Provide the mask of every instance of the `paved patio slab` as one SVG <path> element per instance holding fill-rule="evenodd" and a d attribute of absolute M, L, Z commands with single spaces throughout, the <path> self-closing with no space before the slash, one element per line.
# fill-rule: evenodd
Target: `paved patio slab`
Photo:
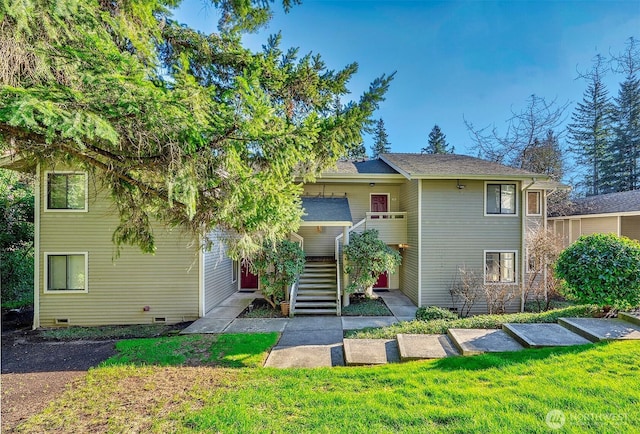
<path fill-rule="evenodd" d="M 395 363 L 400 361 L 399 353 L 396 339 L 391 340 L 383 339 L 344 339 L 343 343 L 344 347 L 344 355 L 346 366 L 369 365 L 379 365 L 389 363 Z"/>
<path fill-rule="evenodd" d="M 234 320 L 247 306 L 238 305 L 234 306 L 218 306 L 210 310 L 205 316 L 206 318 L 219 319 L 229 319 Z"/>
<path fill-rule="evenodd" d="M 232 321 L 224 331 L 224 333 L 258 333 L 279 332 L 283 332 L 289 320 L 285 318 L 239 318 Z"/>
<path fill-rule="evenodd" d="M 261 298 L 260 294 L 254 295 L 256 294 L 244 294 L 236 293 L 226 299 L 215 307 L 226 307 L 233 306 L 242 307 L 242 309 L 246 308 L 253 300 L 257 298 Z"/>
<path fill-rule="evenodd" d="M 326 330 L 317 329 L 315 330 L 306 330 L 290 331 L 287 326 L 276 346 L 283 347 L 319 345 L 338 345 L 342 343 L 343 335 L 342 329 Z"/>
<path fill-rule="evenodd" d="M 387 305 L 387 306 L 394 316 L 399 317 L 410 317 L 415 320 L 415 315 L 418 308 L 414 306 L 398 305 Z"/>
<path fill-rule="evenodd" d="M 629 322 L 633 323 L 637 325 L 640 325 L 640 312 L 621 312 L 618 314 L 618 318 L 623 320 Z"/>
<path fill-rule="evenodd" d="M 283 368 L 309 368 L 339 366 L 344 366 L 344 353 L 341 345 L 314 345 L 310 346 L 283 347 L 279 346 L 273 348 L 265 363 L 264 367 Z"/>
<path fill-rule="evenodd" d="M 518 351 L 524 349 L 521 345 L 503 331 L 492 329 L 449 329 L 448 334 L 454 344 L 463 355 L 471 355 L 480 354 L 488 352 L 495 352 Z"/>
<path fill-rule="evenodd" d="M 549 347 L 579 345 L 591 343 L 590 341 L 579 335 L 558 324 L 523 324 L 509 323 L 503 325 L 503 330 L 525 347 L 532 348 Z"/>
<path fill-rule="evenodd" d="M 188 327 L 181 331 L 181 334 L 203 334 L 222 333 L 232 321 L 232 319 L 219 319 L 213 318 L 203 317 L 194 322 Z"/>
<path fill-rule="evenodd" d="M 445 334 L 432 335 L 410 334 L 399 334 L 397 337 L 400 359 L 404 361 L 427 359 L 443 358 L 460 354 L 459 353 Z"/>
<path fill-rule="evenodd" d="M 291 318 L 287 325 L 286 330 L 289 331 L 318 330 L 342 330 L 341 318 L 337 316 L 310 316 L 306 317 L 297 317 Z"/>
<path fill-rule="evenodd" d="M 357 330 L 366 328 L 385 327 L 397 322 L 397 319 L 393 316 L 343 316 L 341 319 L 341 327 L 345 330 Z"/>
<path fill-rule="evenodd" d="M 632 340 L 640 340 L 640 326 L 620 319 L 590 318 L 560 318 L 558 321 L 561 325 L 578 334 L 594 342 L 609 340 L 617 340 L 621 339 Z"/>

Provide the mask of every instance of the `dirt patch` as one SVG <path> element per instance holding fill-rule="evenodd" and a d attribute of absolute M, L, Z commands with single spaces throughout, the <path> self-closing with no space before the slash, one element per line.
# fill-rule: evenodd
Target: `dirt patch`
<path fill-rule="evenodd" d="M 1 374 L 2 388 L 2 408 L 1 412 L 3 433 L 12 432 L 18 425 L 34 415 L 44 410 L 48 404 L 68 388 L 74 386 L 76 380 L 83 379 L 87 372 L 79 371 L 64 371 L 60 372 L 48 372 Z"/>
<path fill-rule="evenodd" d="M 287 318 L 282 313 L 280 309 L 275 309 L 263 298 L 257 298 L 252 301 L 250 305 L 241 312 L 238 316 L 238 318 Z"/>

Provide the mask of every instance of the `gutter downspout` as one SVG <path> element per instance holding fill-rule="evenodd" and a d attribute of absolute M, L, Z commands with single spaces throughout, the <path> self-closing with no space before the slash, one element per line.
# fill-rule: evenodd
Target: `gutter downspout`
<path fill-rule="evenodd" d="M 423 181 L 420 179 L 418 179 L 418 242 L 418 284 L 418 307 L 422 307 L 422 277 L 423 273 L 422 260 L 422 185 Z"/>
<path fill-rule="evenodd" d="M 536 182 L 536 178 L 532 178 L 532 182 L 521 189 L 522 196 L 521 203 L 521 276 L 521 280 L 520 284 L 521 288 L 521 302 L 520 311 L 524 313 L 526 293 L 525 295 L 526 283 L 526 209 L 526 191 Z"/>
<path fill-rule="evenodd" d="M 41 181 L 41 175 L 40 164 L 38 163 L 36 167 L 36 176 L 34 192 L 35 199 L 34 204 L 34 301 L 34 313 L 32 329 L 34 330 L 40 327 L 40 314 L 39 310 L 40 288 L 40 220 L 41 198 L 41 190 L 40 185 Z"/>

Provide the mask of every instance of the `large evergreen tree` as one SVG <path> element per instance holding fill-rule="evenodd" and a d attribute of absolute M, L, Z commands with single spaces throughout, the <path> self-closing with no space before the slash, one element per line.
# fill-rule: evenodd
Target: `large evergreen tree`
<path fill-rule="evenodd" d="M 628 40 L 626 51 L 614 60 L 617 65 L 617 71 L 625 74 L 625 79 L 620 85 L 619 93 L 614 99 L 612 115 L 613 119 L 613 138 L 610 142 L 608 152 L 611 157 L 611 188 L 616 191 L 624 191 L 640 189 L 640 47 L 633 37 Z"/>
<path fill-rule="evenodd" d="M 523 152 L 521 168 L 536 173 L 546 174 L 555 180 L 560 181 L 564 174 L 564 164 L 562 156 L 562 152 L 558 138 L 554 131 L 549 130 L 543 139 L 535 138 L 534 143 Z"/>
<path fill-rule="evenodd" d="M 426 147 L 422 148 L 421 152 L 428 154 L 450 154 L 454 153 L 454 148 L 447 143 L 446 139 L 446 135 L 443 133 L 438 125 L 434 125 L 429 135 L 428 139 L 428 143 Z"/>
<path fill-rule="evenodd" d="M 607 150 L 611 134 L 611 102 L 605 85 L 603 81 L 605 64 L 602 55 L 597 55 L 594 60 L 594 64 L 590 71 L 580 76 L 587 81 L 587 88 L 584 93 L 582 102 L 578 102 L 572 115 L 572 122 L 568 127 L 570 148 L 577 156 L 577 162 L 585 168 L 586 172 L 584 185 L 588 195 L 596 195 L 610 191 L 611 175 L 611 165 L 607 158 Z"/>
<path fill-rule="evenodd" d="M 371 148 L 372 152 L 372 158 L 378 158 L 382 154 L 389 153 L 391 149 L 390 144 L 387 133 L 385 128 L 383 119 L 381 118 L 377 120 L 374 131 L 374 143 Z"/>
<path fill-rule="evenodd" d="M 242 31 L 254 31 L 270 20 L 270 1 L 211 0 L 220 10 L 219 32 L 207 36 L 173 21 L 168 8 L 175 7 L 180 0 L 150 0 L 146 2 L 79 0 L 0 2 L 0 154 L 12 149 L 29 162 L 61 167 L 72 165 L 91 172 L 113 197 L 121 220 L 113 235 L 115 245 L 133 244 L 148 252 L 154 251 L 152 219 L 189 229 L 195 236 L 209 233 L 215 226 L 226 230 L 231 255 L 251 255 L 267 240 L 275 241 L 296 229 L 301 215 L 299 177 L 309 180 L 362 142 L 362 131 L 372 125 L 370 117 L 382 99 L 392 77 L 377 78 L 363 96 L 336 112 L 333 102 L 348 93 L 347 84 L 358 68 L 354 63 L 339 71 L 328 70 L 318 55 L 299 56 L 296 49 L 281 51 L 279 35 L 271 38 L 261 52 L 252 52 L 240 45 Z M 283 0 L 285 10 L 298 0 Z"/>

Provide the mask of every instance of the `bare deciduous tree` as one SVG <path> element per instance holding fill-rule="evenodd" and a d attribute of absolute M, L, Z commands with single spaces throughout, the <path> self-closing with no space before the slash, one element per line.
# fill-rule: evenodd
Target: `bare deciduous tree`
<path fill-rule="evenodd" d="M 546 155 L 544 160 L 549 162 L 550 167 L 561 167 L 563 163 L 560 152 L 555 153 L 555 159 L 548 160 L 548 148 L 539 146 L 551 135 L 557 141 L 559 136 L 554 133 L 559 130 L 566 117 L 565 112 L 570 102 L 558 103 L 556 99 L 549 101 L 534 94 L 528 98 L 526 107 L 518 113 L 512 109 L 512 116 L 507 121 L 507 132 L 501 134 L 495 124 L 479 129 L 466 119 L 464 121 L 474 143 L 474 149 L 480 157 L 496 162 L 514 167 L 538 172 L 542 169 L 538 165 L 542 158 L 533 158 L 538 149 Z M 536 167 L 529 167 L 529 162 L 536 161 Z M 549 174 L 558 172 L 554 168 Z M 547 168 L 543 168 L 543 173 L 547 173 Z"/>

